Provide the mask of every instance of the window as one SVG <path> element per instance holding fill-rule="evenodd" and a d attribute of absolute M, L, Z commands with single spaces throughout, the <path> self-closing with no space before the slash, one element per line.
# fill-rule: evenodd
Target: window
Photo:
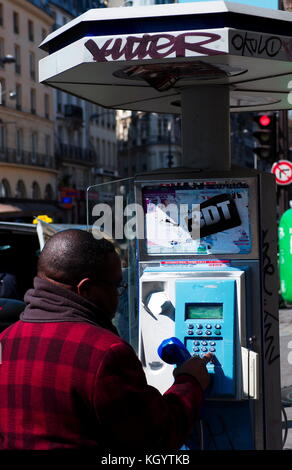
<path fill-rule="evenodd" d="M 158 121 L 158 139 L 160 140 L 164 138 L 167 134 L 167 120 L 162 117 L 160 117 Z"/>
<path fill-rule="evenodd" d="M 41 192 L 39 184 L 35 181 L 32 184 L 32 198 L 35 199 L 41 199 Z"/>
<path fill-rule="evenodd" d="M 100 160 L 100 140 L 98 137 L 96 140 L 96 163 L 98 164 Z"/>
<path fill-rule="evenodd" d="M 16 90 L 15 88 L 16 94 L 16 109 L 20 111 L 21 111 L 22 107 L 22 89 L 20 84 L 16 84 Z"/>
<path fill-rule="evenodd" d="M 116 116 L 115 112 L 116 111 L 112 112 L 112 129 L 115 130 L 116 128 Z"/>
<path fill-rule="evenodd" d="M 106 156 L 106 143 L 103 139 L 101 142 L 101 150 L 100 161 L 101 165 L 105 164 L 107 159 Z"/>
<path fill-rule="evenodd" d="M 0 184 L 0 197 L 11 197 L 11 188 L 8 180 L 5 178 L 4 180 L 3 178 Z"/>
<path fill-rule="evenodd" d="M 113 159 L 113 165 L 115 168 L 117 164 L 116 145 L 115 143 L 112 143 L 112 147 Z"/>
<path fill-rule="evenodd" d="M 57 15 L 55 11 L 52 11 L 51 13 L 54 20 L 54 25 L 52 26 L 53 30 L 57 29 L 58 25 L 57 27 Z"/>
<path fill-rule="evenodd" d="M 15 72 L 18 74 L 22 73 L 21 72 L 21 54 L 20 47 L 17 45 L 16 44 L 14 49 L 15 63 Z"/>
<path fill-rule="evenodd" d="M 37 158 L 37 154 L 38 140 L 38 136 L 36 132 L 33 132 L 31 135 L 31 162 L 34 163 L 36 162 Z"/>
<path fill-rule="evenodd" d="M 18 180 L 16 187 L 16 198 L 26 198 L 27 196 L 26 188 L 24 182 L 22 180 Z"/>
<path fill-rule="evenodd" d="M 6 142 L 6 128 L 3 124 L 1 125 L 0 126 L 0 152 L 3 152 L 5 150 Z"/>
<path fill-rule="evenodd" d="M 22 156 L 23 148 L 23 130 L 21 129 L 17 129 L 16 132 L 16 157 L 17 161 L 20 161 Z"/>
<path fill-rule="evenodd" d="M 45 164 L 48 168 L 50 166 L 51 148 L 51 137 L 50 135 L 46 135 L 45 138 L 45 153 L 46 159 Z"/>
<path fill-rule="evenodd" d="M 78 130 L 77 133 L 77 143 L 78 147 L 80 147 L 81 149 L 82 145 L 83 138 L 82 134 L 82 131 Z"/>
<path fill-rule="evenodd" d="M 29 64 L 30 76 L 31 80 L 35 81 L 36 80 L 36 76 L 35 55 L 33 52 L 29 52 Z"/>
<path fill-rule="evenodd" d="M 33 42 L 34 40 L 34 26 L 32 21 L 30 20 L 28 20 L 28 36 L 29 40 Z"/>
<path fill-rule="evenodd" d="M 1 2 L 0 5 L 0 26 L 3 26 L 4 22 L 3 8 L 3 4 Z"/>
<path fill-rule="evenodd" d="M 58 140 L 60 144 L 62 144 L 64 140 L 64 131 L 62 126 L 58 126 Z"/>
<path fill-rule="evenodd" d="M 165 162 L 167 158 L 168 153 L 166 153 L 162 151 L 161 151 L 159 152 L 158 153 L 158 168 L 165 168 Z"/>
<path fill-rule="evenodd" d="M 13 30 L 15 34 L 19 34 L 19 14 L 17 12 L 13 12 Z"/>
<path fill-rule="evenodd" d="M 44 198 L 47 200 L 52 200 L 53 198 L 53 189 L 51 185 L 52 184 L 47 184 L 45 188 L 45 193 Z"/>
<path fill-rule="evenodd" d="M 4 47 L 4 39 L 2 38 L 0 38 L 0 57 L 4 57 L 5 56 Z M 4 65 L 3 62 L 0 62 L 0 69 L 4 69 Z"/>
<path fill-rule="evenodd" d="M 44 106 L 45 118 L 48 119 L 50 118 L 50 98 L 48 94 L 45 94 L 44 97 Z"/>
<path fill-rule="evenodd" d="M 57 90 L 57 111 L 58 113 L 62 113 L 62 92 L 59 90 Z"/>
<path fill-rule="evenodd" d="M 110 118 L 111 120 L 110 110 L 107 110 L 105 116 L 106 122 L 106 126 L 109 130 L 111 125 Z"/>
<path fill-rule="evenodd" d="M 5 79 L 1 78 L 0 79 L 0 94 L 1 92 L 0 99 L 0 104 L 3 106 L 5 106 L 6 102 L 6 84 Z"/>
<path fill-rule="evenodd" d="M 30 94 L 31 111 L 31 114 L 36 114 L 36 91 L 35 89 L 31 89 Z"/>
<path fill-rule="evenodd" d="M 112 167 L 113 164 L 111 150 L 111 143 L 109 142 L 107 142 L 107 160 L 108 166 Z"/>

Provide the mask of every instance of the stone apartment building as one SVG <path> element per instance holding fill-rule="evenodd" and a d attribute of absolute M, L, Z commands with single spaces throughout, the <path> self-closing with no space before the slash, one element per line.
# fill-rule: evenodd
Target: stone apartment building
<path fill-rule="evenodd" d="M 80 223 L 84 223 L 86 218 L 85 192 L 88 186 L 109 181 L 117 177 L 117 161 L 116 120 L 115 111 L 105 109 L 68 94 L 60 92 L 38 82 L 38 63 L 45 53 L 39 47 L 44 38 L 51 32 L 92 7 L 105 7 L 102 3 L 85 0 L 1 0 L 0 5 L 0 83 L 1 87 L 0 124 L 0 220 L 19 220 L 31 222 L 36 215 L 47 214 L 56 221 Z M 108 200 L 112 197 L 105 185 L 103 191 L 99 192 L 99 197 Z M 4 63 L 3 58 L 9 54 L 14 57 L 15 63 Z"/>
<path fill-rule="evenodd" d="M 57 197 L 57 170 L 54 151 L 53 97 L 52 90 L 48 87 L 38 83 L 38 62 L 43 55 L 38 46 L 51 29 L 54 21 L 48 10 L 26 0 L 3 0 L 0 4 L 0 65 L 1 100 L 0 111 L 0 179 L 1 217 L 22 217 L 32 220 L 32 216 L 45 211 L 53 215 L 58 215 L 59 209 L 55 204 Z M 15 63 L 3 63 L 3 58 L 9 54 L 15 57 Z"/>
<path fill-rule="evenodd" d="M 110 202 L 113 198 L 110 186 L 103 184 L 117 177 L 116 111 L 103 108 L 58 90 L 54 90 L 53 94 L 55 121 L 55 142 L 56 156 L 59 167 L 59 189 L 61 202 L 71 197 L 71 203 L 63 204 L 64 210 L 69 209 L 65 214 L 65 221 L 76 222 L 85 219 L 85 190 L 89 186 L 101 183 L 103 189 L 95 191 L 95 196 L 104 202 Z M 63 25 L 90 8 L 103 7 L 106 6 L 100 2 L 80 1 L 69 0 L 65 1 L 49 0 L 49 4 L 54 18 L 54 30 Z"/>

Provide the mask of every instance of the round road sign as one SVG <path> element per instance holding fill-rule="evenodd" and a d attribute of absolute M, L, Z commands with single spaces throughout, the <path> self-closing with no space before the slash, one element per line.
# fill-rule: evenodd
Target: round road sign
<path fill-rule="evenodd" d="M 275 175 L 276 179 L 276 183 L 280 185 L 287 185 L 292 183 L 292 162 L 291 162 L 287 160 L 278 160 L 280 161 L 274 163 L 272 167 L 271 172 Z"/>

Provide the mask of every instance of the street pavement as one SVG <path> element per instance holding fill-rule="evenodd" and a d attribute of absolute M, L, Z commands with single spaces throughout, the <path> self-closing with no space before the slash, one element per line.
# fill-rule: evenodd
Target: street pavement
<path fill-rule="evenodd" d="M 292 308 L 288 308 L 280 309 L 279 312 L 280 336 L 280 346 L 281 368 L 281 383 L 282 397 L 283 411 L 282 415 L 283 439 L 285 435 L 285 429 L 287 429 L 287 437 L 283 448 L 286 449 L 292 450 Z"/>

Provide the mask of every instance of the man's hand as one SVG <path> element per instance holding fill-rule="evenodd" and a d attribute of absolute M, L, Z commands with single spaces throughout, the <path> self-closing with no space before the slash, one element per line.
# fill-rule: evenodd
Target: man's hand
<path fill-rule="evenodd" d="M 173 373 L 174 377 L 185 373 L 193 376 L 200 384 L 203 390 L 206 390 L 210 382 L 210 376 L 205 365 L 212 360 L 213 354 L 209 353 L 202 358 L 197 357 L 193 357 L 184 362 L 183 364 L 175 369 Z"/>

